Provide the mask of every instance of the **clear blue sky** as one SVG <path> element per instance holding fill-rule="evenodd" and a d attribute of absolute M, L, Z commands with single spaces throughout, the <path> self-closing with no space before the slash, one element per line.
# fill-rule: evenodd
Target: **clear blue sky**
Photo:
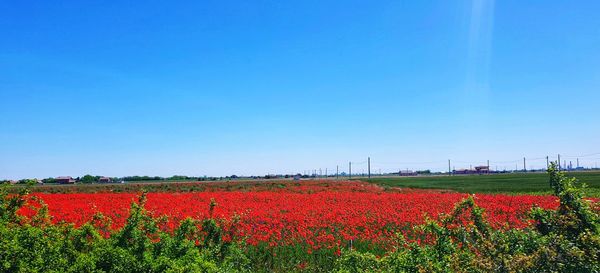
<path fill-rule="evenodd" d="M 430 168 L 444 171 L 449 157 L 457 168 L 492 160 L 492 166 L 512 168 L 522 156 L 534 158 L 557 154 L 574 155 L 600 152 L 600 1 L 528 1 L 510 0 L 500 1 L 177 1 L 128 1 L 121 3 L 82 1 L 4 1 L 0 7 L 0 179 L 90 174 L 115 176 L 132 175 L 240 175 L 297 172 L 321 168 L 347 167 L 347 161 L 356 161 L 356 171 L 366 168 L 360 163 L 371 155 L 374 168 L 386 170 Z M 596 159 L 590 156 L 581 163 L 592 164 Z M 531 165 L 546 165 L 539 160 Z"/>

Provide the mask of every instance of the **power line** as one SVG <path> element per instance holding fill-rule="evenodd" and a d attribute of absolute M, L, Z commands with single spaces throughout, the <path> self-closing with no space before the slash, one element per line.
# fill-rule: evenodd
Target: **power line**
<path fill-rule="evenodd" d="M 380 161 L 376 162 L 379 164 L 390 165 L 409 165 L 428 164 L 436 164 L 443 163 L 446 161 L 437 161 L 419 162 L 378 162 Z"/>
<path fill-rule="evenodd" d="M 439 170 L 446 167 L 441 167 L 447 164 L 448 174 L 452 175 L 455 168 L 454 164 L 464 165 L 465 164 L 469 165 L 471 170 L 475 166 L 486 166 L 490 171 L 493 166 L 496 170 L 502 168 L 506 170 L 507 165 L 511 165 L 515 166 L 515 171 L 543 170 L 549 168 L 551 158 L 555 158 L 559 169 L 573 169 L 573 167 L 593 168 L 596 160 L 600 160 L 597 156 L 599 153 L 584 154 L 586 155 L 572 156 L 557 155 L 553 157 L 547 156 L 531 158 L 525 157 L 519 160 L 508 160 L 504 161 L 484 160 L 462 161 L 457 160 L 437 161 L 439 160 L 429 161 L 416 161 L 394 162 L 371 162 L 370 157 L 362 161 L 348 161 L 348 177 L 352 179 L 352 165 L 358 166 L 358 168 L 363 168 L 359 175 L 366 176 L 371 179 L 371 168 L 379 169 L 379 174 L 375 175 L 382 175 L 384 170 L 387 174 L 393 173 L 400 167 L 399 174 L 406 167 L 401 165 L 425 165 L 430 164 L 435 166 L 411 166 L 414 168 L 431 168 Z M 323 177 L 322 168 L 311 169 L 313 177 Z M 329 171 L 333 168 L 325 168 L 325 177 L 329 177 Z M 339 178 L 339 164 L 336 167 L 336 178 Z M 311 171 L 303 171 L 305 174 Z M 519 164 L 523 164 L 521 169 Z"/>
<path fill-rule="evenodd" d="M 563 155 L 563 157 L 568 158 L 576 158 L 587 157 L 591 156 L 600 155 L 600 152 L 596 153 L 595 153 L 583 155 L 574 155 L 576 156 L 570 155 Z"/>

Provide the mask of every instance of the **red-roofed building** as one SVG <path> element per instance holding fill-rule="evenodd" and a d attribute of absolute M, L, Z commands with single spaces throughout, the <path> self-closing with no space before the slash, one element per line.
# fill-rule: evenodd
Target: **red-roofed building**
<path fill-rule="evenodd" d="M 76 181 L 70 176 L 62 176 L 60 177 L 56 177 L 55 179 L 57 183 L 64 184 L 74 184 Z"/>
<path fill-rule="evenodd" d="M 100 177 L 98 180 L 99 183 L 111 183 L 112 181 L 113 180 L 109 177 Z"/>

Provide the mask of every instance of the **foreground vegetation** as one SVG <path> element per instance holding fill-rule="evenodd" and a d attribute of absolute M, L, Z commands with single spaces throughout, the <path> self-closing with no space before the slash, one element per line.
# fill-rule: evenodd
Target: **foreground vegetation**
<path fill-rule="evenodd" d="M 475 202 L 476 198 L 470 197 L 457 204 L 453 212 L 415 227 L 407 235 L 397 234 L 398 247 L 382 256 L 351 244 L 340 252 L 324 249 L 308 252 L 306 248 L 299 246 L 246 245 L 242 241 L 225 239 L 230 237 L 214 219 L 197 220 L 185 219 L 174 231 L 165 231 L 159 228 L 162 219 L 152 217 L 144 208 L 146 196 L 142 195 L 138 203 L 133 203 L 124 226 L 116 230 L 111 229 L 106 217 L 98 215 L 91 222 L 76 228 L 71 224 L 52 224 L 47 212 L 47 207 L 42 204 L 29 208 L 37 212 L 30 217 L 24 217 L 18 211 L 27 204 L 27 195 L 0 193 L 0 271 L 5 272 L 289 272 L 294 271 L 331 272 L 600 272 L 600 226 L 597 203 L 583 200 L 581 191 L 574 186 L 575 180 L 566 177 L 552 167 L 549 171 L 549 185 L 561 203 L 557 210 L 532 209 L 530 216 L 534 225 L 524 229 L 493 229 L 487 221 L 484 212 Z M 236 226 L 233 218 L 229 225 Z"/>
<path fill-rule="evenodd" d="M 512 173 L 508 174 L 471 175 L 437 176 L 403 177 L 386 177 L 367 179 L 364 180 L 386 187 L 418 188 L 423 189 L 442 189 L 460 192 L 471 193 L 499 193 L 522 194 L 552 194 L 552 189 L 547 182 L 547 174 L 543 173 Z M 580 183 L 584 183 L 589 187 L 583 190 L 586 196 L 600 197 L 600 172 L 594 171 L 583 171 L 581 172 L 570 172 L 565 174 L 569 177 L 575 177 Z"/>

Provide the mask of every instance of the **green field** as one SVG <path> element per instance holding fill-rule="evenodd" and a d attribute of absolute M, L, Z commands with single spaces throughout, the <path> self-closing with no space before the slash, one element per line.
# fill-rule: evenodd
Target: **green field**
<path fill-rule="evenodd" d="M 440 189 L 471 193 L 499 193 L 522 194 L 550 194 L 550 187 L 547 173 L 516 173 L 514 174 L 467 175 L 445 176 L 398 177 L 387 177 L 367 179 L 360 179 L 388 187 L 398 187 L 428 189 Z M 586 195 L 600 197 L 600 172 L 585 171 L 587 172 L 573 172 L 567 173 L 568 176 L 576 178 L 587 185 Z"/>

